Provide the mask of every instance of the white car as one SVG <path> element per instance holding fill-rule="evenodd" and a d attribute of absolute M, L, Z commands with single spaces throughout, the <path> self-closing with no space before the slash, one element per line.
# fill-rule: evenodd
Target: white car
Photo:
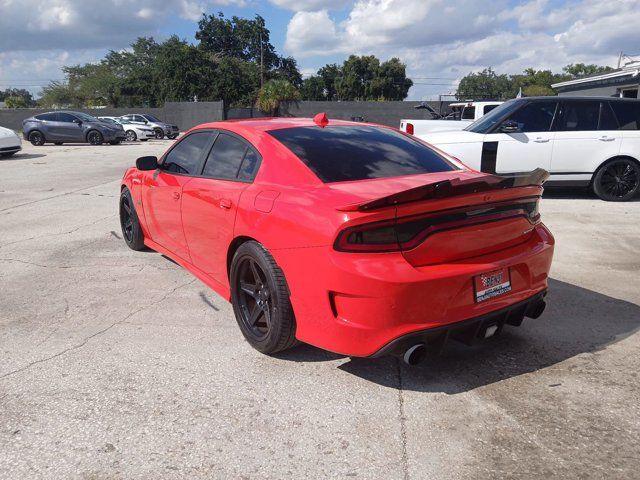
<path fill-rule="evenodd" d="M 499 101 L 493 101 L 489 102 L 467 102 L 453 103 L 448 106 L 453 110 L 452 118 L 444 119 L 425 103 L 423 108 L 428 108 L 435 117 L 434 119 L 402 119 L 400 125 L 400 130 L 416 136 L 438 131 L 444 131 L 461 130 L 499 106 L 504 102 Z"/>
<path fill-rule="evenodd" d="M 7 158 L 13 155 L 18 152 L 22 149 L 22 141 L 20 137 L 12 130 L 4 127 L 0 127 L 0 158 Z"/>
<path fill-rule="evenodd" d="M 583 97 L 531 97 L 510 100 L 461 131 L 437 132 L 416 136 L 460 160 L 472 168 L 490 173 L 505 174 L 530 171 L 540 167 L 551 173 L 547 185 L 572 186 L 590 186 L 601 199 L 613 201 L 623 201 L 632 199 L 640 189 L 640 100 L 613 98 Z"/>
<path fill-rule="evenodd" d="M 127 121 L 117 117 L 111 117 L 103 116 L 97 118 L 100 120 L 109 123 L 116 123 L 122 125 L 125 131 L 126 141 L 132 142 L 137 140 L 144 141 L 156 138 L 156 134 L 153 129 L 143 124 Z"/>
<path fill-rule="evenodd" d="M 119 120 L 144 124 L 155 131 L 157 139 L 163 139 L 165 136 L 172 140 L 178 137 L 180 132 L 178 126 L 163 122 L 153 115 L 147 114 L 129 114 L 119 117 Z"/>

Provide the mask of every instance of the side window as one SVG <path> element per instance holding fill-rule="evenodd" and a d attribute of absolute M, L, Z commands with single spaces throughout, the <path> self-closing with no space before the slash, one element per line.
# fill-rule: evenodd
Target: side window
<path fill-rule="evenodd" d="M 187 136 L 177 144 L 174 148 L 169 151 L 160 168 L 165 171 L 188 175 L 197 175 L 202 155 L 212 136 L 212 132 L 197 132 Z"/>
<path fill-rule="evenodd" d="M 600 102 L 596 101 L 567 101 L 563 103 L 562 112 L 562 117 L 557 129 L 559 131 L 594 131 L 598 129 L 598 124 L 600 109 Z"/>
<path fill-rule="evenodd" d="M 508 119 L 516 122 L 522 132 L 540 132 L 549 131 L 553 120 L 557 105 L 557 102 L 549 101 L 541 101 L 539 102 L 533 102 L 529 103 L 512 114 Z"/>
<path fill-rule="evenodd" d="M 622 130 L 640 130 L 640 102 L 628 101 L 612 101 L 610 104 L 613 110 L 619 124 L 619 128 Z"/>
<path fill-rule="evenodd" d="M 483 109 L 483 115 L 485 115 L 497 107 L 499 105 L 485 105 Z"/>
<path fill-rule="evenodd" d="M 139 115 L 135 115 L 137 116 L 134 116 L 134 121 L 139 122 L 140 122 L 144 123 L 146 120 L 145 118 Z"/>
<path fill-rule="evenodd" d="M 202 175 L 213 178 L 237 180 L 239 171 L 248 148 L 247 144 L 241 140 L 233 136 L 224 133 L 220 133 L 217 138 L 211 151 L 208 157 Z"/>
<path fill-rule="evenodd" d="M 598 128 L 600 130 L 618 130 L 619 126 L 614 114 L 609 103 L 605 101 L 601 102 L 600 111 L 600 116 Z"/>
<path fill-rule="evenodd" d="M 55 121 L 56 119 L 56 113 L 44 113 L 46 114 L 41 114 L 34 117 L 38 119 L 38 120 L 49 121 Z"/>
<path fill-rule="evenodd" d="M 73 123 L 72 122 L 77 119 L 73 115 L 66 113 L 61 112 L 56 115 L 58 116 L 57 121 L 69 123 Z"/>
<path fill-rule="evenodd" d="M 249 148 L 246 153 L 238 174 L 238 179 L 245 181 L 253 181 L 257 172 L 260 162 L 260 158 L 256 152 L 251 148 Z"/>
<path fill-rule="evenodd" d="M 461 119 L 465 120 L 469 120 L 469 119 L 473 120 L 475 117 L 475 106 L 468 106 L 463 108 L 462 113 Z"/>

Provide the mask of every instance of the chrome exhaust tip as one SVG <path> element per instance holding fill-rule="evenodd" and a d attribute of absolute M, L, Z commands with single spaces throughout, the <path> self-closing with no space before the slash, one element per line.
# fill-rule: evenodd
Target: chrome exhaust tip
<path fill-rule="evenodd" d="M 426 355 L 426 347 L 424 343 L 419 343 L 412 346 L 404 352 L 403 359 L 404 363 L 410 366 L 414 366 L 420 363 L 425 359 Z"/>

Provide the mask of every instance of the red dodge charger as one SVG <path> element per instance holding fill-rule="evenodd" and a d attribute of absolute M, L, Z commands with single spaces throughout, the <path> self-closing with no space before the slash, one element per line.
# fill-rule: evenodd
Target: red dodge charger
<path fill-rule="evenodd" d="M 124 240 L 134 251 L 148 247 L 173 259 L 222 296 L 231 301 L 239 327 L 249 343 L 260 352 L 273 353 L 292 347 L 299 341 L 339 353 L 354 356 L 400 355 L 409 365 L 419 362 L 428 352 L 438 352 L 450 338 L 468 343 L 499 333 L 505 324 L 518 326 L 525 316 L 537 318 L 542 312 L 555 239 L 540 220 L 538 205 L 547 173 L 543 170 L 503 177 L 473 171 L 454 158 L 396 129 L 370 124 L 329 120 L 321 113 L 313 119 L 275 118 L 207 123 L 191 129 L 161 157 L 141 157 L 123 176 L 119 208 Z"/>

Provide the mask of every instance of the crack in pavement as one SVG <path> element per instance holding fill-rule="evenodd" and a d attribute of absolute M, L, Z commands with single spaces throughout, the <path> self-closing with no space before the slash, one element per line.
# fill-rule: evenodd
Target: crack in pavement
<path fill-rule="evenodd" d="M 403 383 L 402 372 L 402 366 L 399 359 L 396 358 L 397 373 L 398 381 L 398 394 L 399 414 L 400 432 L 401 436 L 402 454 L 401 461 L 402 459 L 403 476 L 404 480 L 409 480 L 408 456 L 407 451 L 407 438 L 406 421 L 404 405 Z"/>
<path fill-rule="evenodd" d="M 174 288 L 159 299 L 135 310 L 121 319 L 114 322 L 108 326 L 84 338 L 84 340 L 78 344 L 67 348 L 59 352 L 47 357 L 33 361 L 22 367 L 4 374 L 0 375 L 0 380 L 25 371 L 38 364 L 44 363 L 62 356 L 68 353 L 82 348 L 92 339 L 97 337 L 105 333 L 117 325 L 123 323 L 136 314 L 142 311 L 159 304 L 175 292 L 180 289 L 193 283 L 198 279 L 195 278 Z"/>
<path fill-rule="evenodd" d="M 45 201 L 52 199 L 70 195 L 79 192 L 93 188 L 101 186 L 120 181 L 121 180 L 110 180 L 110 181 L 89 186 L 78 189 L 71 191 L 32 201 L 0 209 L 0 212 L 3 212 L 21 207 L 26 206 Z"/>
<path fill-rule="evenodd" d="M 10 258 L 0 258 L 0 262 L 15 262 L 35 266 L 42 268 L 63 269 L 85 268 L 90 267 L 104 268 L 105 267 L 110 268 L 112 267 L 117 268 L 121 267 L 126 268 L 140 268 L 140 270 L 148 267 L 163 271 L 174 270 L 178 268 L 156 266 L 158 265 L 144 264 L 121 265 L 119 264 L 94 264 L 72 265 L 47 265 L 20 259 Z"/>
<path fill-rule="evenodd" d="M 1 248 L 15 244 L 29 241 L 42 238 L 55 236 L 66 235 L 73 233 L 83 228 L 95 225 L 105 220 L 112 218 L 116 216 L 116 214 L 113 214 L 106 217 L 101 218 L 93 222 L 86 224 L 81 225 L 72 229 L 68 231 L 56 233 L 48 233 L 31 237 L 10 242 L 0 245 L 0 249 Z"/>

